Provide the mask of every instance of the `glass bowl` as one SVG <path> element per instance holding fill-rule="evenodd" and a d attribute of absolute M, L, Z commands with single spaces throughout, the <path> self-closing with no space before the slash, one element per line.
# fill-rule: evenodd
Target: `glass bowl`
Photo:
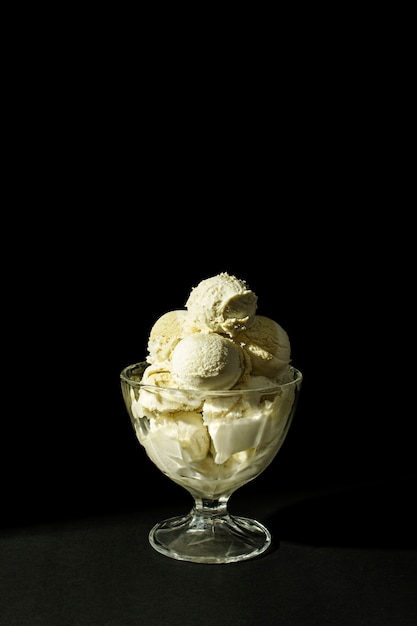
<path fill-rule="evenodd" d="M 150 459 L 163 474 L 189 492 L 193 499 L 193 507 L 189 513 L 158 522 L 149 532 L 149 542 L 156 551 L 174 559 L 204 563 L 229 563 L 257 557 L 270 547 L 272 539 L 270 531 L 257 520 L 229 514 L 228 501 L 233 492 L 261 474 L 272 461 L 283 444 L 294 415 L 302 380 L 302 372 L 291 366 L 285 381 L 278 385 L 260 388 L 207 391 L 161 387 L 141 383 L 143 373 L 148 364 L 144 361 L 124 367 L 120 375 L 123 398 L 137 438 Z"/>

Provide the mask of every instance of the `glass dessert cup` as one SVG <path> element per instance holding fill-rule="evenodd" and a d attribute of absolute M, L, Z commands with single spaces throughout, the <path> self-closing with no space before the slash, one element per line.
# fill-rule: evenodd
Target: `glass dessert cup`
<path fill-rule="evenodd" d="M 271 532 L 257 520 L 230 514 L 228 508 L 229 497 L 240 487 L 259 476 L 273 460 L 283 443 L 294 415 L 302 380 L 302 372 L 291 366 L 287 379 L 281 384 L 260 389 L 247 389 L 216 391 L 187 390 L 162 387 L 142 383 L 142 374 L 148 363 L 141 362 L 125 367 L 120 374 L 123 398 L 137 438 L 151 460 L 160 471 L 191 494 L 194 503 L 190 513 L 160 521 L 149 532 L 149 542 L 154 549 L 167 557 L 191 562 L 220 564 L 240 561 L 256 557 L 268 550 L 272 541 Z"/>

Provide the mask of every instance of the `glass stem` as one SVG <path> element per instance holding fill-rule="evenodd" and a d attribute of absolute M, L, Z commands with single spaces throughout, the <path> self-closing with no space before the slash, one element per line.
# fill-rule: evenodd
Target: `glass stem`
<path fill-rule="evenodd" d="M 228 516 L 228 503 L 229 495 L 223 495 L 216 499 L 212 499 L 194 496 L 194 504 L 193 511 L 194 515 L 208 519 L 211 519 Z"/>

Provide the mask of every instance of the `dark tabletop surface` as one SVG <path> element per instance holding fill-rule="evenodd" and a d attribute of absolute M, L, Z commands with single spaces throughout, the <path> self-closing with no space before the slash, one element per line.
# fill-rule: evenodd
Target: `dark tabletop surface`
<path fill-rule="evenodd" d="M 272 548 L 261 557 L 243 562 L 218 565 L 192 563 L 170 559 L 156 552 L 148 543 L 148 533 L 153 524 L 167 517 L 187 512 L 190 501 L 175 487 L 165 502 L 161 492 L 161 502 L 142 499 L 130 510 L 58 517 L 51 521 L 5 527 L 0 538 L 0 625 L 8 626 L 116 626 L 185 624 L 284 624 L 290 626 L 415 626 L 417 622 L 417 559 L 416 518 L 412 485 L 405 483 L 401 485 L 369 484 L 322 490 L 259 492 L 254 485 L 244 487 L 230 498 L 230 512 L 253 516 L 268 526 L 273 536 Z"/>

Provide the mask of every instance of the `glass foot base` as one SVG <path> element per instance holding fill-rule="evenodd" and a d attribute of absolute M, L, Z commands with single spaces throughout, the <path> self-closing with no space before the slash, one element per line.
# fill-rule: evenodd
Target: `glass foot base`
<path fill-rule="evenodd" d="M 164 555 L 174 559 L 199 563 L 211 563 L 216 564 L 236 562 L 253 558 L 262 554 L 270 547 L 272 540 L 269 530 L 259 522 L 253 519 L 228 514 L 220 517 L 210 517 L 200 516 L 192 512 L 190 514 L 171 518 L 158 523 L 152 528 L 149 534 L 149 542 L 154 549 Z"/>

